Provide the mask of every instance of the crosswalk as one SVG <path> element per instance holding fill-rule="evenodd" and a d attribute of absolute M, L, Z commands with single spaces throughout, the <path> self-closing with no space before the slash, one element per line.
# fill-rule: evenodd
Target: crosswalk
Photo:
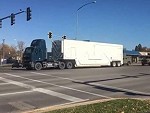
<path fill-rule="evenodd" d="M 10 113 L 8 112 L 17 113 L 21 113 L 22 111 L 31 110 L 44 107 L 51 106 L 73 103 L 78 103 L 89 100 L 104 99 L 111 99 L 121 97 L 131 97 L 129 96 L 136 97 L 136 96 L 149 97 L 150 93 L 146 92 L 139 91 L 131 88 L 125 88 L 118 86 L 112 86 L 104 84 L 100 82 L 86 82 L 82 79 L 79 77 L 62 76 L 62 73 L 53 74 L 48 72 L 38 72 L 26 71 L 22 73 L 17 72 L 11 73 L 0 73 L 0 113 Z M 129 94 L 133 94 L 133 96 L 131 95 L 127 95 Z"/>
<path fill-rule="evenodd" d="M 13 92 L 4 92 L 6 93 L 1 92 L 0 95 L 0 102 L 3 97 L 7 99 L 13 97 L 21 95 L 22 96 L 28 94 L 28 95 L 36 93 L 42 94 L 50 97 L 51 98 L 55 97 L 56 99 L 56 103 L 53 103 L 49 102 L 51 106 L 52 105 L 56 105 L 70 103 L 70 102 L 73 103 L 85 101 L 89 100 L 89 98 L 83 98 L 79 97 L 81 94 L 82 92 L 85 96 L 85 94 L 95 96 L 99 98 L 112 98 L 102 95 L 86 91 L 73 88 L 65 86 L 59 85 L 52 83 L 47 82 L 40 80 L 30 78 L 23 76 L 19 75 L 21 74 L 4 73 L 0 73 L 0 87 L 6 87 L 8 90 L 7 85 L 10 85 L 14 87 L 15 90 L 15 86 L 19 87 L 24 89 L 25 90 L 18 91 L 14 90 Z M 40 107 L 39 106 L 33 105 L 30 104 L 30 102 L 22 101 L 14 101 L 16 100 L 10 101 L 8 100 L 6 104 L 6 106 L 11 106 L 13 107 L 15 111 L 12 110 L 12 112 L 16 113 L 22 111 L 35 109 Z M 28 84 L 27 81 L 30 83 L 38 83 L 46 85 L 47 87 L 52 86 L 57 87 L 68 90 L 77 92 L 80 94 L 76 96 L 63 93 L 51 90 L 47 88 L 39 87 L 33 86 L 35 85 Z M 47 76 L 55 77 L 56 79 L 67 80 L 73 81 L 73 79 L 59 77 L 48 75 L 44 75 Z M 30 72 L 31 74 L 43 76 L 44 74 L 32 72 Z M 57 102 L 57 100 L 62 100 L 62 102 Z M 22 79 L 20 82 L 17 78 Z M 38 98 L 37 100 L 40 98 L 37 97 L 35 98 Z M 2 113 L 5 113 L 5 109 L 4 112 Z M 27 74 L 29 74 L 28 72 Z M 25 80 L 26 82 L 24 82 Z M 1 105 L 1 101 L 0 104 Z M 1 76 L 2 75 L 4 76 Z M 1 110 L 1 107 L 0 108 Z"/>

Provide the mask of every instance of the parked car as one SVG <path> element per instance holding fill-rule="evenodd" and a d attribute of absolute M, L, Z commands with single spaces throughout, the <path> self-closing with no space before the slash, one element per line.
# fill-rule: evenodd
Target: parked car
<path fill-rule="evenodd" d="M 123 58 L 123 64 L 128 66 L 131 65 L 132 61 L 132 60 L 131 56 L 124 55 Z"/>
<path fill-rule="evenodd" d="M 147 64 L 150 65 L 150 56 L 144 56 L 141 61 L 141 63 L 143 66 Z"/>
<path fill-rule="evenodd" d="M 20 62 L 17 60 L 12 64 L 12 68 L 17 67 L 17 68 L 22 67 L 22 63 L 18 63 Z"/>

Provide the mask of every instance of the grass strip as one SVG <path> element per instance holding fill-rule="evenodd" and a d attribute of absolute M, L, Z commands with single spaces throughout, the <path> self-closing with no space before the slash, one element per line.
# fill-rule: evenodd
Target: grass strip
<path fill-rule="evenodd" d="M 104 102 L 103 102 L 92 104 L 77 106 L 68 108 L 55 110 L 54 111 L 44 112 L 47 113 L 150 113 L 150 101 L 145 100 L 129 99 L 115 99 L 117 100 L 112 100 Z"/>

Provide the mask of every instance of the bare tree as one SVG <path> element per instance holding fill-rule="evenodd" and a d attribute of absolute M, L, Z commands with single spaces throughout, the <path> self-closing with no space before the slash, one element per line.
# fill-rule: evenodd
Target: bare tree
<path fill-rule="evenodd" d="M 17 43 L 18 51 L 20 59 L 21 61 L 22 57 L 22 54 L 25 48 L 25 42 L 21 41 L 18 41 Z"/>
<path fill-rule="evenodd" d="M 17 47 L 13 45 L 11 45 L 10 48 L 11 57 L 15 58 L 16 60 L 17 56 Z"/>

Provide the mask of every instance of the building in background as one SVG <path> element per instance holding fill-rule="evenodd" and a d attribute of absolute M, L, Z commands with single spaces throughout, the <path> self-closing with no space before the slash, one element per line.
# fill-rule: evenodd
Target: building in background
<path fill-rule="evenodd" d="M 128 58 L 128 60 L 132 63 L 138 63 L 140 61 L 140 57 L 141 55 L 139 51 L 131 50 L 133 51 L 129 50 L 124 50 L 124 58 Z"/>

